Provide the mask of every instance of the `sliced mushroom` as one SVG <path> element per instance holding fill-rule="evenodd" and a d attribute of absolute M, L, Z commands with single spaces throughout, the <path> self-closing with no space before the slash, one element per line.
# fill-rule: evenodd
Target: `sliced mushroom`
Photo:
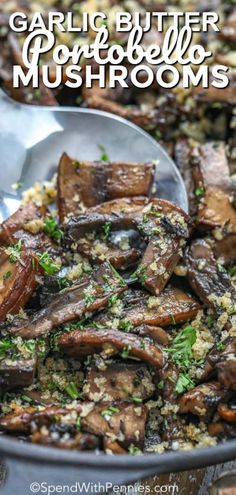
<path fill-rule="evenodd" d="M 146 238 L 149 242 L 136 272 L 137 277 L 140 281 L 148 290 L 157 295 L 163 290 L 169 279 L 182 254 L 182 250 L 189 235 L 189 217 L 180 209 L 167 201 L 158 199 L 147 200 L 139 198 L 115 200 L 105 203 L 99 207 L 90 208 L 84 216 L 71 218 L 66 226 L 66 237 L 69 243 L 78 244 L 81 238 L 87 233 L 97 231 L 105 225 L 109 225 L 111 230 L 115 228 L 136 228 L 146 241 Z"/>
<path fill-rule="evenodd" d="M 218 382 L 211 382 L 207 383 L 201 384 L 185 393 L 180 399 L 179 404 L 179 410 L 180 414 L 191 413 L 198 416 L 202 416 L 206 417 L 212 414 L 221 400 L 225 397 L 226 393 Z"/>
<path fill-rule="evenodd" d="M 221 143 L 207 143 L 194 150 L 194 160 L 193 175 L 195 183 L 195 190 L 199 200 L 197 221 L 200 227 L 211 229 L 220 227 L 222 230 L 221 237 L 225 237 L 228 234 L 236 234 L 236 210 L 233 204 L 233 187 L 230 179 L 230 175 L 225 146 Z"/>
<path fill-rule="evenodd" d="M 24 240 L 25 245 L 28 246 L 28 244 L 32 245 L 38 241 L 38 237 L 27 232 L 24 228 L 29 222 L 40 220 L 45 218 L 46 213 L 46 209 L 37 207 L 35 204 L 31 203 L 29 204 L 20 206 L 20 207 L 14 214 L 9 217 L 1 224 L 0 229 L 0 243 L 4 245 L 8 245 L 13 243 L 20 239 L 20 238 Z"/>
<path fill-rule="evenodd" d="M 37 283 L 36 277 L 39 273 L 38 263 L 37 262 L 23 245 L 18 244 L 16 256 L 12 254 L 13 246 L 6 249 L 0 249 L 0 319 L 4 320 L 8 314 L 14 315 L 18 313 L 21 308 L 26 304 L 36 287 Z"/>
<path fill-rule="evenodd" d="M 124 300 L 125 304 L 125 308 L 123 313 L 121 316 L 121 321 L 128 322 L 135 326 L 146 325 L 157 327 L 158 326 L 166 326 L 172 324 L 184 322 L 194 318 L 200 309 L 200 305 L 192 296 L 173 286 L 169 286 L 157 297 L 149 297 L 146 293 L 139 291 L 129 291 Z"/>
<path fill-rule="evenodd" d="M 7 390 L 20 387 L 27 387 L 32 385 L 35 376 L 37 360 L 35 357 L 30 359 L 17 359 L 19 360 L 5 359 L 0 361 L 0 389 Z"/>
<path fill-rule="evenodd" d="M 227 41 L 230 42 L 236 42 L 236 7 L 233 8 L 233 9 L 226 20 L 226 21 L 221 29 L 220 33 L 219 34 L 222 39 Z"/>
<path fill-rule="evenodd" d="M 193 242 L 187 250 L 185 257 L 187 269 L 187 275 L 189 282 L 193 289 L 205 305 L 213 310 L 217 314 L 222 311 L 222 299 L 228 295 L 230 300 L 232 297 L 232 305 L 235 298 L 235 292 L 231 282 L 230 278 L 225 270 L 218 266 L 213 254 L 213 252 L 209 244 L 203 239 L 199 239 Z"/>
<path fill-rule="evenodd" d="M 87 451 L 94 450 L 99 448 L 101 443 L 100 439 L 97 436 L 80 432 L 75 435 L 65 439 L 63 434 L 60 438 L 60 436 L 56 428 L 56 431 L 51 431 L 46 435 L 39 431 L 35 431 L 31 436 L 31 442 L 49 447 L 53 447 L 68 450 Z"/>
<path fill-rule="evenodd" d="M 59 348 L 65 353 L 73 357 L 84 357 L 88 355 L 99 354 L 109 357 L 121 353 L 122 357 L 127 358 L 131 358 L 133 357 L 145 361 L 158 368 L 162 367 L 164 363 L 164 357 L 160 348 L 153 343 L 149 339 L 141 338 L 137 336 L 128 334 L 117 330 L 89 328 L 83 331 L 77 330 L 62 335 L 58 340 Z"/>
<path fill-rule="evenodd" d="M 226 421 L 227 422 L 232 423 L 236 423 L 236 409 L 234 404 L 234 406 L 230 404 L 219 404 L 217 411 L 220 417 Z"/>
<path fill-rule="evenodd" d="M 134 405 L 124 402 L 105 402 L 101 404 L 97 404 L 89 414 L 85 418 L 81 418 L 81 424 L 82 430 L 98 436 L 107 437 L 114 441 L 117 441 L 122 447 L 126 448 L 133 444 L 138 447 L 142 448 L 144 443 L 145 433 L 145 427 L 148 417 L 148 409 L 144 404 Z"/>
<path fill-rule="evenodd" d="M 106 306 L 111 296 L 115 294 L 120 294 L 127 288 L 123 280 L 108 263 L 105 263 L 90 276 L 84 277 L 79 284 L 68 289 L 58 296 L 48 305 L 34 315 L 33 318 L 20 325 L 10 327 L 8 332 L 28 339 L 35 338 L 48 333 L 55 327 L 62 325 L 65 323 L 81 317 L 87 314 L 91 314 Z"/>
<path fill-rule="evenodd" d="M 236 339 L 234 338 L 230 338 L 226 341 L 224 349 L 219 353 L 217 357 L 215 366 L 217 373 L 218 380 L 225 389 L 230 390 L 236 390 Z"/>
<path fill-rule="evenodd" d="M 86 399 L 97 402 L 98 401 L 115 401 L 119 400 L 132 401 L 136 399 L 141 401 L 150 398 L 153 394 L 155 390 L 151 374 L 146 365 L 140 364 L 123 362 L 116 362 L 112 363 L 108 363 L 105 369 L 103 370 L 93 364 L 87 375 L 85 384 L 83 389 L 83 393 Z"/>
<path fill-rule="evenodd" d="M 92 162 L 86 161 L 78 161 L 71 159 L 65 152 L 61 158 L 59 165 L 58 176 L 58 202 L 60 219 L 62 223 L 68 215 L 77 214 L 80 209 L 80 202 L 83 206 L 90 207 L 117 198 L 139 196 L 148 196 L 152 187 L 154 175 L 154 163 L 116 163 L 96 161 Z"/>

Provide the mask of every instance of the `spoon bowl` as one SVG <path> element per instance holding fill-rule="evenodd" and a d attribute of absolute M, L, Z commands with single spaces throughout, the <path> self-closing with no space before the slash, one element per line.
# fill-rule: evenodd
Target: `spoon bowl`
<path fill-rule="evenodd" d="M 0 146 L 1 152 L 0 165 L 0 222 L 18 209 L 22 190 L 29 188 L 37 181 L 50 180 L 56 170 L 61 153 L 66 152 L 75 159 L 84 160 L 98 160 L 100 155 L 99 146 L 103 145 L 111 161 L 144 162 L 153 160 L 157 162 L 155 182 L 155 195 L 173 202 L 188 212 L 188 202 L 184 183 L 177 168 L 164 149 L 149 135 L 134 124 L 112 114 L 96 110 L 70 107 L 38 107 L 19 103 L 12 100 L 0 89 Z M 22 183 L 23 187 L 20 191 L 14 190 L 12 185 L 18 182 Z"/>

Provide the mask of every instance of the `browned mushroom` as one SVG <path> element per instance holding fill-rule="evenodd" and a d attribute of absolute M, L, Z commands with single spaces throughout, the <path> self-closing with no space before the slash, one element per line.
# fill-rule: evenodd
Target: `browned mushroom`
<path fill-rule="evenodd" d="M 27 302 L 36 288 L 37 282 L 36 278 L 39 273 L 39 267 L 36 259 L 33 259 L 31 253 L 27 251 L 27 250 L 22 243 L 17 243 L 16 245 L 6 248 L 2 248 L 0 251 L 0 319 L 4 320 L 8 314 L 15 315 Z"/>
<path fill-rule="evenodd" d="M 8 245 L 13 243 L 22 238 L 25 242 L 26 246 L 28 243 L 33 244 L 34 240 L 36 236 L 31 235 L 24 228 L 29 222 L 40 219 L 44 220 L 46 213 L 46 209 L 42 207 L 40 208 L 31 202 L 30 204 L 20 206 L 20 207 L 14 214 L 9 217 L 1 224 L 0 229 L 0 243 L 4 245 Z"/>
<path fill-rule="evenodd" d="M 82 430 L 98 436 L 106 437 L 107 436 L 113 440 L 118 442 L 122 447 L 126 448 L 132 445 L 142 448 L 144 443 L 145 433 L 145 427 L 148 417 L 148 409 L 144 404 L 134 405 L 124 402 L 103 402 L 105 403 L 97 404 L 87 416 L 81 418 L 81 426 Z"/>
<path fill-rule="evenodd" d="M 104 370 L 98 368 L 94 362 L 87 375 L 85 384 L 83 389 L 83 393 L 86 399 L 97 402 L 98 401 L 115 401 L 119 400 L 132 401 L 136 399 L 141 401 L 150 398 L 153 394 L 155 390 L 151 375 L 146 366 L 142 364 L 123 362 L 113 362 L 107 364 Z"/>
<path fill-rule="evenodd" d="M 149 242 L 136 272 L 138 279 L 148 290 L 157 295 L 163 290 L 169 279 L 182 254 L 182 250 L 189 235 L 189 217 L 179 208 L 165 200 L 155 199 L 148 200 L 140 198 L 135 198 L 131 199 L 124 199 L 111 201 L 90 209 L 85 214 L 78 217 L 72 217 L 66 225 L 66 237 L 69 243 L 76 244 L 79 246 L 79 241 L 87 233 L 96 232 L 105 225 L 109 225 L 110 229 L 120 228 L 124 229 L 131 228 L 138 230 L 144 239 L 148 239 Z"/>
<path fill-rule="evenodd" d="M 193 289 L 205 305 L 213 310 L 217 314 L 222 311 L 222 306 L 221 301 L 223 296 L 224 298 L 227 293 L 231 299 L 233 305 L 235 298 L 235 291 L 229 276 L 225 270 L 218 266 L 213 254 L 211 246 L 203 239 L 199 239 L 193 242 L 187 250 L 185 257 L 187 269 L 187 274 L 189 282 Z"/>
<path fill-rule="evenodd" d="M 226 393 L 222 387 L 218 382 L 210 382 L 208 383 L 201 384 L 185 393 L 179 400 L 179 410 L 180 414 L 190 413 L 194 414 L 198 416 L 202 416 L 206 417 L 212 414 L 221 400 L 225 397 Z"/>
<path fill-rule="evenodd" d="M 137 336 L 128 334 L 117 330 L 89 328 L 83 331 L 75 330 L 72 332 L 64 334 L 58 339 L 59 348 L 65 353 L 73 357 L 84 357 L 88 355 L 101 354 L 108 357 L 116 355 L 120 353 L 123 358 L 134 357 L 147 362 L 158 368 L 162 367 L 164 363 L 164 357 L 160 348 L 147 338 L 141 338 Z"/>
<path fill-rule="evenodd" d="M 219 35 L 222 39 L 227 41 L 230 42 L 236 42 L 236 7 L 233 7 L 233 8 L 230 14 L 226 20 L 219 34 Z"/>
<path fill-rule="evenodd" d="M 81 317 L 86 314 L 90 314 L 106 306 L 111 296 L 115 294 L 120 294 L 126 289 L 126 285 L 121 277 L 115 271 L 109 263 L 105 263 L 90 276 L 84 277 L 78 285 L 74 286 L 60 294 L 48 305 L 34 315 L 33 318 L 25 322 L 9 328 L 10 333 L 21 336 L 28 339 L 35 338 L 50 332 L 53 328 Z"/>
<path fill-rule="evenodd" d="M 60 159 L 58 173 L 58 203 L 60 219 L 62 223 L 68 215 L 77 214 L 80 209 L 80 205 L 90 207 L 117 198 L 139 196 L 148 196 L 152 187 L 154 175 L 154 163 L 116 163 L 96 161 L 93 162 L 71 159 L 65 152 Z"/>
<path fill-rule="evenodd" d="M 77 433 L 77 434 L 65 439 L 62 434 L 61 438 L 58 432 L 56 432 L 56 439 L 55 436 L 55 432 L 50 432 L 46 435 L 41 432 L 43 431 L 35 431 L 31 436 L 31 442 L 49 447 L 53 447 L 68 450 L 86 451 L 98 449 L 100 447 L 101 441 L 97 436 L 80 432 Z M 60 428 L 57 429 L 60 430 Z"/>
<path fill-rule="evenodd" d="M 10 359 L 5 359 L 0 361 L 0 389 L 7 390 L 19 387 L 26 387 L 30 386 L 33 382 L 35 376 L 37 360 L 36 358 L 32 358 L 28 359 L 16 359 L 18 360 Z"/>
<path fill-rule="evenodd" d="M 146 325 L 157 327 L 158 326 L 166 326 L 172 324 L 184 322 L 194 318 L 200 309 L 200 305 L 192 296 L 173 286 L 169 286 L 157 297 L 150 297 L 142 291 L 129 291 L 127 295 L 124 299 L 125 305 L 125 309 L 121 317 L 121 322 L 130 322 L 133 326 Z"/>
<path fill-rule="evenodd" d="M 224 419 L 227 422 L 232 423 L 236 423 L 236 410 L 235 405 L 233 408 L 231 405 L 223 404 L 219 404 L 217 410 L 218 413 L 220 417 Z"/>

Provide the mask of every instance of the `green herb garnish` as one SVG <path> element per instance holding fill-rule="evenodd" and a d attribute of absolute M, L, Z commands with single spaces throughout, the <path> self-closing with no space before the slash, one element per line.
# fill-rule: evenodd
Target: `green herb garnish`
<path fill-rule="evenodd" d="M 65 390 L 69 396 L 70 397 L 75 400 L 76 399 L 78 398 L 80 394 L 79 393 L 78 389 L 75 383 L 73 382 L 71 382 L 65 389 Z"/>
<path fill-rule="evenodd" d="M 61 238 L 63 234 L 62 230 L 59 227 L 57 222 L 54 218 L 50 217 L 49 217 L 45 219 L 44 224 L 44 229 L 43 227 L 44 232 L 48 235 L 53 239 L 57 241 L 59 241 Z"/>
<path fill-rule="evenodd" d="M 194 387 L 195 385 L 194 381 L 191 378 L 188 374 L 188 373 L 181 372 L 179 375 L 175 388 L 175 390 L 178 394 L 182 394 L 183 393 L 187 390 Z"/>
<path fill-rule="evenodd" d="M 102 229 L 103 233 L 103 239 L 106 240 L 109 238 L 110 230 L 111 226 L 111 222 L 107 222 L 103 225 Z"/>
<path fill-rule="evenodd" d="M 8 271 L 4 273 L 3 277 L 4 281 L 6 281 L 11 277 L 12 273 L 11 271 Z"/>
<path fill-rule="evenodd" d="M 199 198 L 203 197 L 205 193 L 205 190 L 203 186 L 200 186 L 196 188 L 195 191 L 195 196 Z"/>
<path fill-rule="evenodd" d="M 104 146 L 105 145 L 99 144 L 98 147 L 101 153 L 99 159 L 102 161 L 109 161 L 109 157 Z"/>
<path fill-rule="evenodd" d="M 37 253 L 38 261 L 41 268 L 50 276 L 54 275 L 56 273 L 60 270 L 60 268 L 50 257 L 47 251 L 44 253 Z"/>
<path fill-rule="evenodd" d="M 7 250 L 7 251 L 9 255 L 9 259 L 10 263 L 15 263 L 20 260 L 21 253 L 23 246 L 23 240 L 21 239 L 15 244 L 10 246 Z"/>
<path fill-rule="evenodd" d="M 114 406 L 111 406 L 107 409 L 106 409 L 101 412 L 101 416 L 105 417 L 106 416 L 112 416 L 114 414 L 119 412 L 119 409 L 118 408 Z"/>

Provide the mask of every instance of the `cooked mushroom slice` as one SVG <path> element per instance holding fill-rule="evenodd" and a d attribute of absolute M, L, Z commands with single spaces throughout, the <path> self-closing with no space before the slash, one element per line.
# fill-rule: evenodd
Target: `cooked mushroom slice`
<path fill-rule="evenodd" d="M 187 269 L 187 275 L 189 282 L 193 289 L 205 305 L 210 308 L 213 309 L 216 314 L 222 312 L 222 307 L 226 309 L 222 301 L 226 298 L 228 298 L 228 304 L 234 305 L 235 297 L 235 292 L 232 284 L 230 278 L 227 273 L 222 267 L 218 265 L 214 257 L 212 249 L 208 243 L 203 239 L 199 239 L 193 242 L 187 250 L 185 257 Z"/>
<path fill-rule="evenodd" d="M 137 262 L 141 255 L 141 250 L 135 247 L 131 247 L 129 243 L 132 238 L 128 233 L 122 236 L 122 237 L 118 234 L 114 240 L 103 240 L 104 237 L 108 237 L 109 223 L 104 225 L 104 232 L 108 233 L 102 233 L 102 238 L 95 239 L 91 239 L 89 235 L 79 240 L 77 246 L 78 252 L 87 258 L 92 263 L 102 264 L 104 260 L 108 261 L 117 269 L 122 271 L 131 267 Z"/>
<path fill-rule="evenodd" d="M 31 296 L 37 284 L 36 277 L 39 272 L 37 261 L 33 259 L 31 254 L 23 245 L 20 240 L 17 244 L 7 248 L 0 249 L 0 319 L 4 320 L 8 314 L 14 315 L 18 313 L 21 308 L 25 305 Z"/>
<path fill-rule="evenodd" d="M 134 328 L 131 331 L 134 333 L 143 337 L 145 337 L 145 336 L 150 338 L 155 342 L 161 345 L 167 346 L 170 342 L 170 338 L 167 332 L 161 328 L 157 326 L 147 325 L 144 324 Z"/>
<path fill-rule="evenodd" d="M 16 360 L 10 359 L 5 359 L 0 361 L 0 389 L 7 390 L 19 387 L 26 387 L 30 386 L 33 382 L 36 370 L 37 361 L 35 357 L 30 359 L 20 359 Z"/>
<path fill-rule="evenodd" d="M 20 206 L 20 208 L 12 215 L 3 222 L 0 227 L 0 243 L 4 245 L 14 244 L 13 243 L 19 240 L 19 238 L 23 239 L 26 246 L 30 243 L 30 248 L 39 238 L 35 235 L 30 235 L 29 231 L 23 229 L 30 222 L 38 223 L 38 221 L 43 220 L 46 213 L 46 209 L 37 207 L 35 204 L 31 203 L 29 204 Z"/>
<path fill-rule="evenodd" d="M 63 433 L 63 429 L 55 428 L 53 431 L 51 428 L 47 435 L 41 431 L 35 431 L 31 436 L 31 442 L 45 446 L 59 448 L 68 450 L 87 451 L 94 450 L 99 448 L 101 443 L 100 439 L 97 436 L 80 432 L 73 436 L 72 434 L 69 438 L 62 434 L 60 438 L 59 432 Z"/>
<path fill-rule="evenodd" d="M 166 365 L 159 372 L 159 381 L 157 385 L 160 392 L 160 393 L 164 399 L 165 400 L 172 404 L 176 404 L 179 396 L 177 392 L 176 391 L 176 386 L 178 379 L 179 375 L 179 371 L 178 367 L 172 362 L 170 361 L 166 363 Z"/>
<path fill-rule="evenodd" d="M 145 427 L 148 417 L 148 410 L 146 406 L 142 404 L 134 405 L 124 402 L 105 402 L 96 405 L 90 413 L 85 417 L 81 419 L 81 426 L 82 430 L 98 436 L 108 437 L 114 441 L 117 441 L 122 447 L 127 448 L 132 444 L 140 448 L 143 447 L 145 435 Z"/>
<path fill-rule="evenodd" d="M 127 452 L 125 449 L 120 446 L 118 442 L 114 441 L 107 437 L 105 437 L 103 441 L 103 447 L 104 451 L 108 454 L 121 455 L 128 453 Z"/>
<path fill-rule="evenodd" d="M 37 430 L 38 427 L 43 426 L 48 427 L 53 424 L 63 424 L 63 419 L 66 415 L 67 419 L 66 425 L 70 427 L 75 425 L 77 417 L 83 411 L 83 406 L 78 403 L 74 409 L 67 409 L 66 407 L 56 406 L 51 406 L 39 408 L 34 406 L 22 407 L 17 408 L 16 410 L 4 416 L 4 415 L 0 417 L 0 429 L 8 432 L 29 433 Z M 91 403 L 91 408 L 94 406 Z"/>
<path fill-rule="evenodd" d="M 153 163 L 116 163 L 96 161 L 94 162 L 72 160 L 65 152 L 61 158 L 59 165 L 58 178 L 58 202 L 60 219 L 62 223 L 69 214 L 77 214 L 80 209 L 80 205 L 90 207 L 119 197 L 148 196 L 152 186 L 155 168 Z"/>
<path fill-rule="evenodd" d="M 32 319 L 20 326 L 12 326 L 9 330 L 11 333 L 29 339 L 38 337 L 51 331 L 54 327 L 62 325 L 67 322 L 81 317 L 86 314 L 92 313 L 106 306 L 111 296 L 115 294 L 121 294 L 126 288 L 124 281 L 115 271 L 109 263 L 105 263 L 91 275 L 83 278 L 79 284 L 70 288 L 63 293 L 59 295 L 48 305 L 34 315 Z"/>
<path fill-rule="evenodd" d="M 187 139 L 180 138 L 177 141 L 175 148 L 175 161 L 177 165 L 184 180 L 186 188 L 188 194 L 190 215 L 196 215 L 197 209 L 196 197 L 194 193 L 195 189 L 192 173 L 192 169 L 191 160 L 192 149 Z"/>
<path fill-rule="evenodd" d="M 232 423 L 236 423 L 236 408 L 234 404 L 219 404 L 217 411 L 220 417 L 224 419 L 227 422 Z"/>
<path fill-rule="evenodd" d="M 187 321 L 195 317 L 200 308 L 199 304 L 192 296 L 173 286 L 169 286 L 157 297 L 149 296 L 142 291 L 129 291 L 124 300 L 125 304 L 125 308 L 123 313 L 121 316 L 121 325 L 125 325 L 126 322 L 130 322 L 134 326 L 144 325 L 157 326 L 166 326 L 175 323 L 179 323 Z"/>
<path fill-rule="evenodd" d="M 216 363 L 215 368 L 216 366 L 218 380 L 225 389 L 230 390 L 236 390 L 236 338 L 231 338 L 226 341 L 224 349 L 219 353 Z"/>
<path fill-rule="evenodd" d="M 210 382 L 208 383 L 201 384 L 185 393 L 180 399 L 179 404 L 179 410 L 180 414 L 191 413 L 198 416 L 202 416 L 206 417 L 212 414 L 221 400 L 225 397 L 226 393 L 221 385 L 217 382 Z"/>
<path fill-rule="evenodd" d="M 99 207 L 90 208 L 84 216 L 75 217 L 70 219 L 66 227 L 66 238 L 70 244 L 79 243 L 86 233 L 96 232 L 106 225 L 109 225 L 109 230 L 120 228 L 124 229 L 131 228 L 138 230 L 144 239 L 149 241 L 140 264 L 139 264 L 136 274 L 141 283 L 150 291 L 155 294 L 159 294 L 163 290 L 169 279 L 182 254 L 182 250 L 189 235 L 189 217 L 180 209 L 167 201 L 158 199 L 147 200 L 139 198 L 115 200 L 105 203 Z"/>
<path fill-rule="evenodd" d="M 131 402 L 137 398 L 137 400 L 145 400 L 151 397 L 155 391 L 155 387 L 153 383 L 151 374 L 146 366 L 142 364 L 136 364 L 124 362 L 114 362 L 107 364 L 104 370 L 98 368 L 94 362 L 91 367 L 87 375 L 83 391 L 84 396 L 89 400 L 97 402 L 98 401 L 127 400 Z"/>
<path fill-rule="evenodd" d="M 219 362 L 219 371 L 222 363 L 226 362 L 226 370 L 228 366 L 227 363 L 227 359 L 233 358 L 234 354 L 236 355 L 236 340 L 232 337 L 227 337 L 224 341 L 217 344 L 213 346 L 209 353 L 207 354 L 203 368 L 200 378 L 201 381 L 205 381 L 212 377 L 216 375 L 216 366 Z M 222 375 L 224 381 L 224 372 Z M 232 376 L 232 380 L 234 379 Z M 230 381 L 231 383 L 231 378 Z"/>
<path fill-rule="evenodd" d="M 74 357 L 84 357 L 88 355 L 101 354 L 108 357 L 116 355 L 120 353 L 122 357 L 126 359 L 134 357 L 147 362 L 158 368 L 162 367 L 164 363 L 164 357 L 161 349 L 148 339 L 140 338 L 138 336 L 132 335 L 116 330 L 107 329 L 99 330 L 95 328 L 90 328 L 83 331 L 77 330 L 62 335 L 58 340 L 59 348 L 68 355 Z"/>
<path fill-rule="evenodd" d="M 232 185 L 225 146 L 221 143 L 213 143 L 215 142 L 202 145 L 194 149 L 192 158 L 194 161 L 192 170 L 195 183 L 195 193 L 198 199 L 198 211 L 197 222 L 200 227 L 206 229 L 216 229 L 213 233 L 215 238 L 216 250 L 218 245 L 218 254 L 225 256 L 227 262 L 231 255 L 234 260 L 235 254 L 234 250 L 236 242 L 236 211 L 233 200 L 234 200 L 235 189 Z M 230 254 L 227 250 L 230 249 Z"/>

